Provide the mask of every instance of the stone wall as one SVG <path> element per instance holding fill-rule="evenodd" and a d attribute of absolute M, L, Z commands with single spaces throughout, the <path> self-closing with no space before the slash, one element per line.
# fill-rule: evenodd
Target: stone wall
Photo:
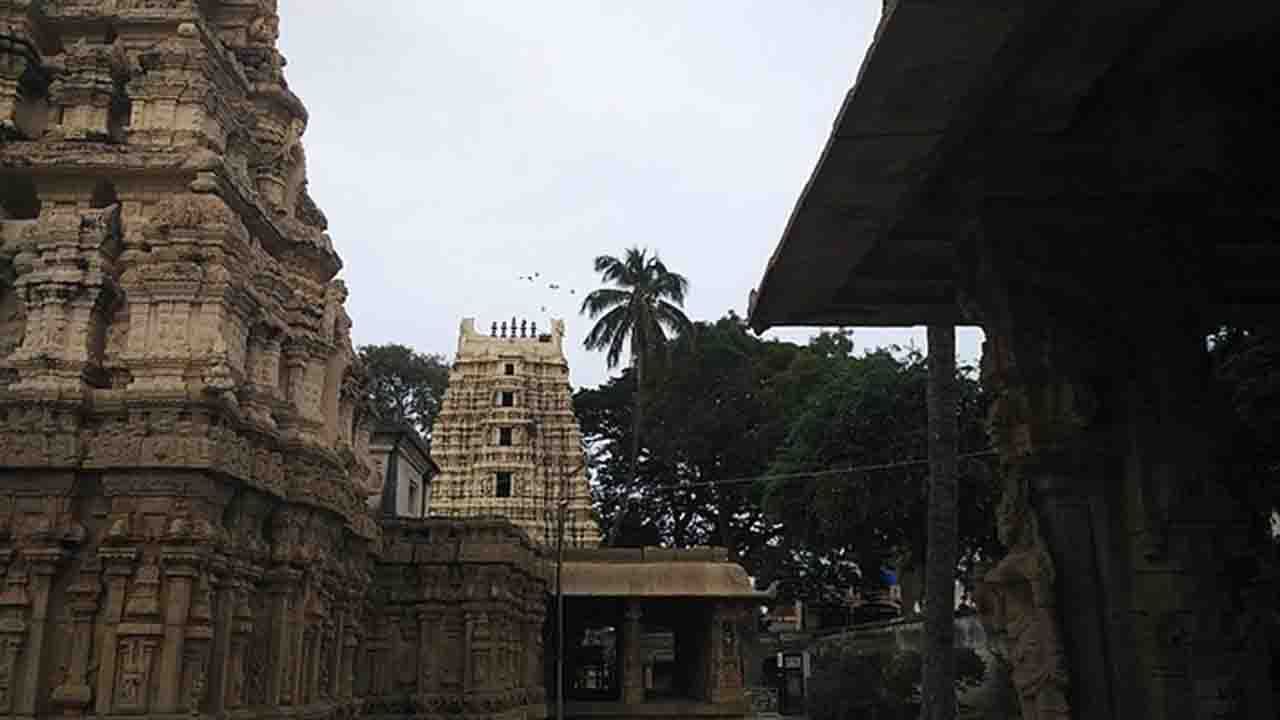
<path fill-rule="evenodd" d="M 366 717 L 440 717 L 444 716 L 537 718 L 545 716 L 544 628 L 547 600 L 546 568 L 530 538 L 506 521 L 413 520 L 385 525 L 382 559 L 376 566 L 367 623 L 368 635 L 353 673 L 358 695 L 369 698 L 362 711 Z"/>

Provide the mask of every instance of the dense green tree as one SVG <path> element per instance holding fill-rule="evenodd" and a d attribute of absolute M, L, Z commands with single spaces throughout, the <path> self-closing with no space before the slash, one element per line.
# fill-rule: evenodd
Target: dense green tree
<path fill-rule="evenodd" d="M 663 542 L 678 546 L 710 543 L 728 547 L 740 557 L 749 556 L 777 530 L 764 520 L 750 482 L 724 482 L 763 474 L 785 432 L 786 413 L 778 407 L 782 401 L 776 377 L 800 348 L 787 343 L 765 342 L 751 335 L 740 318 L 729 316 L 714 324 L 697 323 L 670 348 L 674 360 L 652 387 L 635 474 L 631 472 L 628 452 L 634 433 L 634 407 L 627 401 L 635 387 L 635 373 L 628 371 L 597 388 L 578 391 L 575 404 L 592 456 L 599 511 L 606 525 L 612 523 L 620 510 L 634 500 L 649 515 Z"/>
<path fill-rule="evenodd" d="M 648 524 L 646 532 L 671 546 L 724 545 L 761 581 L 784 580 L 784 591 L 817 600 L 829 590 L 844 591 L 860 582 L 859 567 L 873 567 L 897 554 L 921 563 L 925 550 L 926 364 L 918 354 L 881 351 L 857 357 L 847 333 L 822 333 L 807 346 L 758 339 L 733 315 L 712 323 L 699 322 L 670 348 L 673 360 L 650 390 L 636 473 L 631 473 L 629 455 L 634 429 L 635 372 L 627 371 L 596 388 L 581 389 L 574 402 L 589 450 L 598 511 L 607 532 L 624 508 L 634 502 Z M 959 526 L 965 566 L 994 555 L 995 482 L 981 457 L 961 462 Z M 982 400 L 976 382 L 968 372 L 958 378 L 962 450 L 983 450 L 988 444 L 981 424 Z M 843 473 L 832 470 L 869 464 L 885 465 L 874 472 Z"/>
<path fill-rule="evenodd" d="M 902 558 L 919 568 L 925 556 L 927 456 L 926 361 L 917 351 L 898 356 L 885 349 L 854 357 L 846 344 L 831 336 L 818 338 L 810 347 L 813 357 L 801 363 L 816 363 L 819 379 L 788 423 L 788 434 L 769 469 L 773 478 L 763 485 L 765 508 L 784 525 L 765 577 L 791 581 L 788 591 L 817 600 L 830 589 L 880 585 L 880 573 L 860 569 L 877 567 L 893 558 Z M 962 569 L 996 554 L 993 513 L 999 490 L 986 462 L 971 453 L 985 451 L 988 443 L 983 425 L 984 402 L 977 382 L 966 368 L 957 377 L 956 394 L 959 416 L 958 446 L 968 458 L 961 461 L 958 474 L 959 542 Z"/>
<path fill-rule="evenodd" d="M 914 651 L 889 651 L 861 652 L 841 644 L 828 644 L 813 659 L 813 673 L 808 682 L 807 715 L 814 720 L 844 720 L 848 718 L 866 718 L 870 720 L 917 720 L 920 711 L 922 672 L 922 655 Z M 957 667 L 955 686 L 958 691 L 979 686 L 985 677 L 986 669 L 980 656 L 973 649 L 957 648 L 953 656 Z"/>
<path fill-rule="evenodd" d="M 358 355 L 368 375 L 369 401 L 374 417 L 384 421 L 407 421 L 425 436 L 429 437 L 434 420 L 439 410 L 448 381 L 449 363 L 443 356 L 416 352 L 411 348 L 397 344 L 361 346 L 358 350 Z"/>
<path fill-rule="evenodd" d="M 607 364 L 610 369 L 618 365 L 626 347 L 637 379 L 634 403 L 632 446 L 630 456 L 631 469 L 634 476 L 638 459 L 645 395 L 647 391 L 646 370 L 666 344 L 670 335 L 681 335 L 692 325 L 682 309 L 689 283 L 684 276 L 669 270 L 656 254 L 651 255 L 645 249 L 629 248 L 621 258 L 605 254 L 594 259 L 594 268 L 604 282 L 613 285 L 594 290 L 584 298 L 580 311 L 596 321 L 583 342 L 587 350 L 605 350 Z"/>

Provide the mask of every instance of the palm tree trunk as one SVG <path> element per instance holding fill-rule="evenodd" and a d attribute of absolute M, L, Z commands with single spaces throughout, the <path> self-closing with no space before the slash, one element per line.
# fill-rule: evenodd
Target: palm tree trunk
<path fill-rule="evenodd" d="M 957 427 L 955 376 L 955 334 L 953 326 L 929 326 L 928 331 L 928 407 L 930 484 L 929 488 L 924 626 L 925 640 L 922 717 L 926 720 L 954 720 L 956 711 L 954 632 L 954 576 L 957 559 L 956 475 Z"/>

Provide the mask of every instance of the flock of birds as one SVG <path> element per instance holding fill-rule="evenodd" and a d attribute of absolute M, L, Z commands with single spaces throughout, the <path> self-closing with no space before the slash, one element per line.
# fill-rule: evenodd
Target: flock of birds
<path fill-rule="evenodd" d="M 534 285 L 539 285 L 542 281 L 540 272 L 535 272 L 528 275 L 522 275 L 518 276 L 518 280 Z M 569 294 L 576 296 L 577 292 L 575 288 L 564 288 L 561 284 L 548 282 L 545 288 L 557 293 L 563 290 L 567 290 Z M 548 310 L 546 305 L 541 305 L 541 312 L 545 314 Z"/>

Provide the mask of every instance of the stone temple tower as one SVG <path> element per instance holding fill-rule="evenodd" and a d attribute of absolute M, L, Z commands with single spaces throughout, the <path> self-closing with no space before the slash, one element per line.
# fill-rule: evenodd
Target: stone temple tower
<path fill-rule="evenodd" d="M 565 544 L 570 547 L 598 546 L 601 534 L 590 510 L 590 494 L 585 472 L 580 430 L 572 410 L 567 361 L 563 352 L 564 322 L 555 319 L 548 334 L 527 321 L 494 323 L 488 335 L 476 331 L 474 318 L 462 321 L 456 359 L 442 407 L 432 432 L 432 455 L 442 471 L 435 483 L 432 514 L 459 517 L 503 516 L 520 527 L 535 541 L 553 547 L 556 541 L 558 502 L 566 497 Z"/>

